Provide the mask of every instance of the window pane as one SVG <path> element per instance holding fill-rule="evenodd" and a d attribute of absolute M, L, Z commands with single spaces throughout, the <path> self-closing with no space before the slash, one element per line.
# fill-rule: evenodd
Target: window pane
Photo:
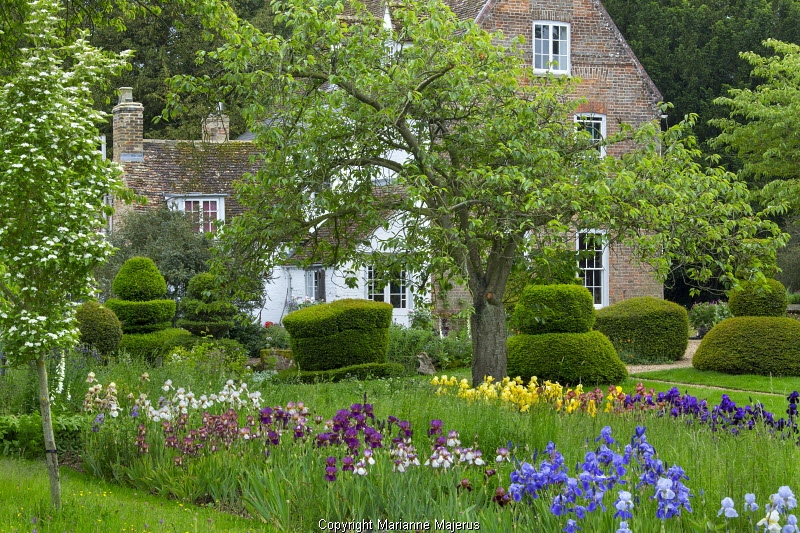
<path fill-rule="evenodd" d="M 580 277 L 583 281 L 584 286 L 592 293 L 594 304 L 598 305 L 602 305 L 603 284 L 603 274 L 604 270 L 603 257 L 604 244 L 603 241 L 603 235 L 598 233 L 582 233 L 578 235 L 578 249 L 581 255 L 578 262 L 580 271 Z M 588 258 L 584 254 L 593 252 Z"/>
<path fill-rule="evenodd" d="M 213 200 L 209 201 L 203 201 L 203 232 L 214 232 L 214 223 L 217 219 L 217 200 Z"/>
<path fill-rule="evenodd" d="M 192 200 L 184 201 L 184 212 L 187 216 L 191 224 L 194 231 L 198 233 L 201 229 L 201 220 L 200 201 Z"/>

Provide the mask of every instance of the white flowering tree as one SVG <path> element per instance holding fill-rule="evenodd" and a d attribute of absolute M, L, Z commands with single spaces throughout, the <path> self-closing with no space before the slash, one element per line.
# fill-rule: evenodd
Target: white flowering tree
<path fill-rule="evenodd" d="M 94 48 L 81 36 L 67 42 L 59 35 L 59 3 L 55 0 L 32 0 L 22 27 L 25 34 L 20 40 L 28 46 L 20 49 L 13 66 L 0 72 L 0 254 L 0 330 L 7 355 L 12 365 L 35 360 L 38 373 L 39 397 L 53 506 L 60 507 L 60 487 L 57 456 L 50 411 L 46 358 L 57 350 L 73 346 L 77 338 L 74 315 L 75 303 L 92 295 L 92 269 L 111 254 L 112 249 L 100 231 L 104 223 L 104 195 L 120 190 L 119 169 L 101 158 L 97 125 L 105 117 L 92 109 L 91 88 L 124 67 L 126 55 L 111 55 Z"/>

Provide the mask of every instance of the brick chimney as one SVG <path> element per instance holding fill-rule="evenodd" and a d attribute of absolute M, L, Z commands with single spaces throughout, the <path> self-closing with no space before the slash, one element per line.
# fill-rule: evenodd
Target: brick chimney
<path fill-rule="evenodd" d="M 218 103 L 216 112 L 210 115 L 202 121 L 202 137 L 204 142 L 219 143 L 225 142 L 229 140 L 229 132 L 230 120 L 228 116 L 223 113 L 223 107 L 222 102 Z"/>
<path fill-rule="evenodd" d="M 119 102 L 113 109 L 113 160 L 120 163 L 131 162 L 143 162 L 143 104 L 133 101 L 133 89 L 129 87 L 120 87 L 119 92 Z"/>

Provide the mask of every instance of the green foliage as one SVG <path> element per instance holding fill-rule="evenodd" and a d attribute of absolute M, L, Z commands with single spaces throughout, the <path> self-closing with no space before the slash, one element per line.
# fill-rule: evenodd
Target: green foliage
<path fill-rule="evenodd" d="M 42 419 L 39 412 L 25 415 L 10 415 L 0 416 L 0 455 L 13 456 L 19 456 L 30 459 L 42 459 L 45 455 L 45 449 L 42 431 Z M 53 418 L 53 429 L 60 454 L 66 452 L 81 453 L 81 435 L 90 425 L 90 419 L 85 415 L 60 415 Z"/>
<path fill-rule="evenodd" d="M 169 209 L 166 205 L 141 211 L 130 210 L 122 214 L 108 241 L 119 250 L 104 264 L 95 269 L 95 276 L 103 293 L 106 298 L 110 296 L 112 281 L 125 261 L 137 255 L 152 258 L 167 283 L 167 297 L 174 299 L 184 296 L 189 281 L 194 275 L 207 270 L 206 262 L 211 258 L 211 239 L 205 233 L 194 231 L 191 223 L 183 213 Z"/>
<path fill-rule="evenodd" d="M 291 336 L 290 344 L 294 357 L 301 370 L 307 371 L 318 370 L 327 370 L 364 363 L 385 363 L 389 339 L 388 329 L 391 322 L 392 308 L 391 304 L 366 300 L 345 299 L 326 304 L 322 304 L 298 310 L 285 316 L 282 323 Z"/>
<path fill-rule="evenodd" d="M 726 302 L 720 301 L 715 302 L 699 302 L 693 305 L 688 314 L 689 324 L 698 331 L 702 335 L 722 320 L 733 316 L 730 311 Z"/>
<path fill-rule="evenodd" d="M 473 382 L 505 375 L 505 353 L 497 345 L 506 336 L 506 321 L 500 305 L 514 262 L 529 252 L 574 250 L 574 229 L 605 228 L 609 242 L 630 245 L 635 257 L 652 265 L 662 280 L 672 268 L 691 263 L 690 277 L 700 283 L 716 277 L 728 282 L 736 272 L 756 272 L 770 267 L 783 237 L 776 225 L 753 213 L 746 187 L 720 168 L 703 168 L 690 129 L 692 119 L 664 132 L 653 122 L 605 139 L 610 151 L 631 150 L 621 157 L 601 157 L 587 132 L 575 132 L 574 114 L 578 101 L 570 96 L 577 81 L 569 76 L 536 76 L 531 70 L 521 41 L 486 32 L 470 20 L 461 20 L 437 0 L 412 1 L 392 11 L 394 24 L 389 29 L 360 4 L 342 18 L 343 3 L 313 5 L 301 0 L 274 3 L 276 17 L 293 30 L 289 36 L 264 33 L 243 23 L 224 5 L 209 6 L 227 45 L 207 55 L 220 66 L 219 77 L 173 77 L 171 101 L 179 108 L 187 95 L 214 96 L 234 86 L 243 97 L 247 116 L 257 125 L 255 142 L 265 155 L 258 173 L 238 185 L 237 198 L 245 212 L 226 226 L 211 270 L 239 285 L 285 261 L 288 251 L 304 247 L 304 263 L 352 264 L 354 271 L 371 264 L 380 272 L 396 267 L 467 281 L 476 320 L 484 326 L 474 332 Z M 367 236 L 394 223 L 404 227 L 380 243 L 386 255 L 363 245 Z M 244 248 L 250 254 L 242 269 L 231 270 L 224 258 Z M 400 164 L 384 155 L 403 151 L 409 158 Z M 395 187 L 377 187 L 377 181 L 390 173 Z M 403 43 L 396 53 L 386 54 L 386 42 Z M 248 55 L 239 53 L 242 41 L 248 43 Z M 321 226 L 332 231 L 319 239 Z M 263 94 L 281 95 L 265 101 Z"/>
<path fill-rule="evenodd" d="M 178 322 L 178 326 L 185 329 L 198 336 L 211 336 L 218 338 L 224 337 L 234 325 L 234 317 L 237 311 L 235 306 L 228 301 L 219 298 L 214 276 L 209 273 L 202 273 L 193 277 L 189 283 L 186 297 L 181 300 L 180 309 L 182 317 Z"/>
<path fill-rule="evenodd" d="M 511 327 L 521 333 L 533 335 L 543 333 L 584 333 L 590 331 L 595 321 L 595 312 L 591 293 L 583 285 L 569 284 L 557 285 L 530 285 L 523 291 L 515 308 L 514 314 L 511 319 Z"/>
<path fill-rule="evenodd" d="M 415 374 L 418 367 L 417 355 L 424 352 L 428 355 L 436 368 L 443 370 L 465 367 L 470 365 L 472 356 L 472 343 L 468 336 L 454 333 L 442 338 L 434 331 L 425 329 L 407 328 L 393 323 L 389 329 L 389 344 L 387 358 L 389 362 L 401 364 L 409 374 Z"/>
<path fill-rule="evenodd" d="M 228 333 L 229 338 L 237 341 L 243 345 L 251 358 L 259 358 L 261 350 L 271 345 L 269 329 L 256 322 L 249 316 L 241 316 L 234 320 L 234 325 Z M 283 328 L 279 328 L 284 332 L 285 338 L 285 347 L 288 348 L 289 339 Z"/>
<path fill-rule="evenodd" d="M 388 328 L 392 317 L 392 308 L 391 304 L 360 299 L 342 299 L 330 303 L 317 305 L 296 311 L 285 316 L 282 324 L 293 338 L 319 337 L 333 333 L 348 330 L 358 330 L 369 331 L 380 328 Z"/>
<path fill-rule="evenodd" d="M 681 359 L 685 353 L 688 343 L 688 315 L 686 310 L 678 304 L 653 297 L 638 297 L 628 299 L 597 311 L 594 329 L 603 333 L 610 339 L 618 351 L 633 350 L 636 358 L 647 360 L 661 360 L 666 359 L 675 361 Z"/>
<path fill-rule="evenodd" d="M 800 304 L 800 293 L 794 292 L 796 293 L 789 293 L 787 290 L 787 300 L 788 304 Z"/>
<path fill-rule="evenodd" d="M 129 301 L 118 299 L 109 299 L 104 304 L 119 318 L 124 333 L 147 333 L 162 330 L 171 326 L 176 310 L 176 304 L 174 300 Z"/>
<path fill-rule="evenodd" d="M 290 346 L 290 336 L 288 332 L 284 327 L 272 324 L 271 326 L 264 328 L 263 329 L 266 335 L 266 347 L 272 347 L 280 349 L 288 349 Z"/>
<path fill-rule="evenodd" d="M 175 375 L 184 375 L 189 372 L 201 375 L 216 376 L 229 376 L 240 378 L 245 374 L 248 357 L 248 353 L 241 344 L 231 339 L 207 339 L 199 339 L 188 347 L 177 346 L 169 350 L 164 359 L 164 364 L 175 371 Z M 183 344 L 184 338 L 178 338 L 178 342 Z"/>
<path fill-rule="evenodd" d="M 118 347 L 123 333 L 120 321 L 112 310 L 100 304 L 96 301 L 91 300 L 81 304 L 76 311 L 76 317 L 80 334 L 80 342 L 92 346 L 102 354 L 107 356 L 114 352 Z"/>
<path fill-rule="evenodd" d="M 278 372 L 274 380 L 289 383 L 316 383 L 337 382 L 346 379 L 355 379 L 360 380 L 389 378 L 402 376 L 406 373 L 403 365 L 396 363 L 366 363 L 328 370 L 318 371 L 299 371 L 290 369 Z"/>
<path fill-rule="evenodd" d="M 192 337 L 191 333 L 185 330 L 177 328 L 169 328 L 162 330 L 150 333 L 124 334 L 122 337 L 119 348 L 120 352 L 126 352 L 135 356 L 144 358 L 152 363 L 159 357 L 166 355 L 165 349 L 171 346 L 180 339 Z"/>
<path fill-rule="evenodd" d="M 731 318 L 719 323 L 704 337 L 692 359 L 693 366 L 700 370 L 713 370 L 730 374 L 750 374 L 784 376 L 800 376 L 800 321 L 791 318 L 760 316 Z"/>
<path fill-rule="evenodd" d="M 754 52 L 755 48 L 743 48 L 741 56 L 752 68 L 752 76 L 761 82 L 755 89 L 739 88 L 730 90 L 727 97 L 716 98 L 715 103 L 727 107 L 730 113 L 729 118 L 718 119 L 712 123 L 723 131 L 714 141 L 714 145 L 726 148 L 737 155 L 743 166 L 742 170 L 748 176 L 762 180 L 775 180 L 764 188 L 761 198 L 774 207 L 783 204 L 777 211 L 781 212 L 787 207 L 800 210 L 797 193 L 800 188 L 800 127 L 792 121 L 786 121 L 785 117 L 796 116 L 800 111 L 800 46 L 775 40 L 775 35 L 766 35 L 764 45 L 769 55 L 764 55 Z M 795 43 L 800 42 L 800 36 L 795 36 Z"/>
<path fill-rule="evenodd" d="M 737 288 L 730 292 L 728 306 L 734 317 L 753 316 L 762 316 L 781 317 L 786 315 L 788 300 L 785 287 L 778 280 L 768 279 L 765 286 L 757 283 L 743 283 Z"/>
<path fill-rule="evenodd" d="M 124 263 L 115 277 L 111 288 L 119 299 L 129 301 L 142 301 L 157 300 L 166 296 L 166 281 L 151 258 L 144 257 L 134 257 L 129 259 Z"/>
<path fill-rule="evenodd" d="M 294 359 L 301 370 L 307 371 L 320 370 L 328 370 L 366 363 L 385 363 L 387 359 L 387 354 L 389 339 L 389 329 L 387 324 L 387 328 L 376 328 L 372 330 L 364 330 L 352 329 L 340 331 L 329 335 L 317 337 L 291 338 L 290 344 Z"/>
<path fill-rule="evenodd" d="M 603 4 L 666 101 L 674 103 L 674 110 L 670 112 L 670 124 L 691 113 L 699 114 L 697 135 L 703 143 L 719 133 L 716 128 L 707 124 L 710 119 L 723 116 L 724 110 L 714 103 L 714 99 L 723 95 L 729 88 L 742 89 L 751 86 L 750 65 L 739 56 L 742 51 L 769 52 L 762 44 L 765 39 L 774 38 L 796 43 L 800 41 L 800 4 L 795 0 L 697 0 L 693 1 L 671 0 L 604 0 Z"/>
<path fill-rule="evenodd" d="M 597 330 L 584 333 L 549 333 L 534 335 L 516 335 L 508 338 L 508 349 L 509 357 L 508 368 L 510 377 L 520 376 L 526 381 L 535 376 L 542 380 L 556 381 L 562 384 L 574 385 L 581 383 L 587 386 L 619 383 L 627 377 L 627 371 L 608 338 Z"/>

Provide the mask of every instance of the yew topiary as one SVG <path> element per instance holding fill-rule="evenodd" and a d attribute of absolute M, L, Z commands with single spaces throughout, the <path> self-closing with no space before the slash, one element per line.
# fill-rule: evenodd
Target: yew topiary
<path fill-rule="evenodd" d="M 119 299 L 130 301 L 145 301 L 163 299 L 166 295 L 167 289 L 165 280 L 152 260 L 145 257 L 133 257 L 124 263 L 117 274 L 112 284 L 112 290 Z"/>
<path fill-rule="evenodd" d="M 574 284 L 556 284 L 554 285 L 530 285 L 525 288 L 517 303 L 511 320 L 512 328 L 524 334 L 557 333 L 584 333 L 590 331 L 595 321 L 595 312 L 592 295 L 585 287 Z"/>
<path fill-rule="evenodd" d="M 520 376 L 526 381 L 535 376 L 542 380 L 549 380 L 572 385 L 581 383 L 585 385 L 614 384 L 619 383 L 627 377 L 627 370 L 609 339 L 599 332 L 591 331 L 584 333 L 549 333 L 533 335 L 522 334 L 508 338 L 508 375 L 514 377 Z"/>
<path fill-rule="evenodd" d="M 800 321 L 786 317 L 745 316 L 729 318 L 719 323 L 705 335 L 692 359 L 693 366 L 700 370 L 712 370 L 730 374 L 749 374 L 783 376 L 800 376 Z"/>
<path fill-rule="evenodd" d="M 80 305 L 76 311 L 76 317 L 80 334 L 80 342 L 92 346 L 101 354 L 107 356 L 116 351 L 119 346 L 123 333 L 120 321 L 112 310 L 95 301 L 91 300 Z"/>
<path fill-rule="evenodd" d="M 732 290 L 729 296 L 728 306 L 734 317 L 755 316 L 785 317 L 788 306 L 788 299 L 784 285 L 775 279 L 768 279 L 765 287 L 751 282 L 744 282 L 736 289 Z"/>
<path fill-rule="evenodd" d="M 218 338 L 224 337 L 234 325 L 234 317 L 236 313 L 236 308 L 232 303 L 215 297 L 215 285 L 214 276 L 209 273 L 202 273 L 193 277 L 189 283 L 186 297 L 182 300 L 180 308 L 182 316 L 177 325 L 198 336 L 211 336 Z"/>

